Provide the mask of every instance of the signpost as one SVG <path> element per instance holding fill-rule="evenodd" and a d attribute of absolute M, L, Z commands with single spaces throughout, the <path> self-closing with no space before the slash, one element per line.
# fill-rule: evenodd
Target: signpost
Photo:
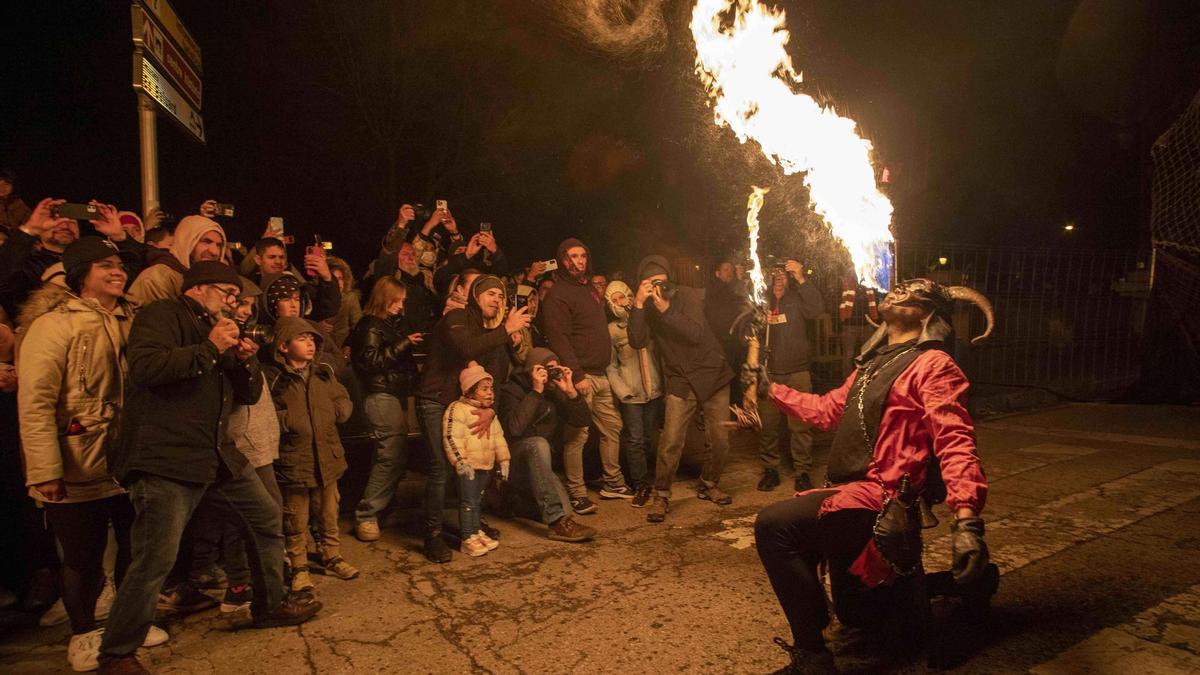
<path fill-rule="evenodd" d="M 164 110 L 198 141 L 205 143 L 204 123 L 201 115 L 202 95 L 202 68 L 200 48 L 167 0 L 135 0 L 131 7 L 134 50 L 132 85 L 138 96 L 143 214 L 148 214 L 159 205 L 157 147 L 157 110 Z"/>

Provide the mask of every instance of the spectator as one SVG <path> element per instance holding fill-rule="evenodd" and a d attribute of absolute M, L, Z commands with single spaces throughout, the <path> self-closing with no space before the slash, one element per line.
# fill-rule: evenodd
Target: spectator
<path fill-rule="evenodd" d="M 717 265 L 706 287 L 705 302 L 705 315 L 709 325 L 719 341 L 727 362 L 734 372 L 739 372 L 746 358 L 746 342 L 739 336 L 730 331 L 740 315 L 750 307 L 750 297 L 747 289 L 737 277 L 734 265 L 728 261 L 721 261 Z M 735 377 L 731 382 L 731 402 L 740 405 L 743 395 L 740 378 Z"/>
<path fill-rule="evenodd" d="M 10 169 L 4 168 L 0 170 L 0 232 L 9 233 L 27 222 L 32 213 L 31 209 L 21 198 L 17 189 L 17 183 L 15 175 Z"/>
<path fill-rule="evenodd" d="M 847 375 L 855 369 L 854 361 L 860 347 L 876 330 L 875 326 L 880 322 L 875 292 L 859 283 L 852 270 L 843 277 L 841 301 L 839 305 L 840 333 L 840 343 L 843 359 L 843 371 Z"/>
<path fill-rule="evenodd" d="M 555 284 L 554 276 L 545 276 L 537 283 L 537 289 L 539 300 L 543 303 L 545 302 L 546 296 Z"/>
<path fill-rule="evenodd" d="M 322 338 L 310 323 L 296 317 L 283 317 L 276 322 L 273 361 L 263 369 L 282 423 L 280 452 L 275 466 L 283 498 L 283 526 L 292 572 L 291 590 L 298 593 L 312 590 L 313 586 L 308 569 L 305 539 L 309 528 L 310 508 L 316 514 L 319 533 L 318 547 L 326 574 L 346 580 L 356 578 L 360 572 L 341 556 L 338 523 L 339 494 L 337 482 L 348 466 L 336 426 L 349 420 L 353 408 L 348 392 L 337 380 L 332 366 L 316 359 Z"/>
<path fill-rule="evenodd" d="M 177 298 L 181 294 L 184 274 L 193 264 L 202 261 L 223 261 L 226 253 L 226 238 L 223 229 L 214 221 L 203 216 L 195 215 L 183 218 L 175 229 L 169 255 L 148 255 L 145 268 L 136 278 L 129 289 L 128 296 L 140 305 L 145 306 L 156 300 Z"/>
<path fill-rule="evenodd" d="M 718 488 L 728 449 L 728 430 L 723 423 L 728 419 L 729 401 L 728 383 L 733 376 L 705 318 L 702 297 L 695 289 L 675 286 L 668 281 L 669 264 L 662 256 L 652 255 L 642 259 L 638 267 L 639 286 L 630 315 L 628 329 L 631 347 L 644 349 L 653 338 L 663 359 L 666 391 L 664 431 L 657 458 L 654 496 L 647 512 L 648 522 L 663 522 L 668 511 L 671 487 L 685 444 L 687 427 L 699 410 L 703 410 L 705 436 L 711 448 L 702 472 L 697 497 L 721 505 L 732 504 L 732 498 Z"/>
<path fill-rule="evenodd" d="M 657 455 L 656 444 L 663 417 L 663 397 L 662 378 L 658 355 L 653 342 L 638 350 L 630 345 L 628 333 L 628 319 L 633 297 L 631 289 L 622 281 L 612 281 L 606 287 L 605 298 L 613 318 L 608 325 L 613 348 L 607 372 L 623 421 L 621 441 L 635 495 L 631 506 L 642 509 L 653 494 L 653 478 L 649 473 L 648 465 Z"/>
<path fill-rule="evenodd" d="M 358 289 L 355 286 L 355 279 L 352 271 L 346 260 L 330 255 L 327 262 L 341 294 L 341 303 L 338 311 L 330 321 L 330 334 L 335 345 L 340 348 L 345 346 L 351 331 L 363 316 Z"/>
<path fill-rule="evenodd" d="M 322 248 L 317 252 L 309 251 L 304 255 L 305 275 L 288 264 L 286 248 L 282 240 L 272 237 L 266 237 L 255 243 L 253 258 L 258 271 L 250 273 L 249 277 L 270 295 L 272 284 L 283 277 L 289 277 L 298 282 L 302 296 L 302 316 L 313 321 L 320 321 L 334 317 L 340 309 L 342 293 L 329 266 L 328 258 Z"/>
<path fill-rule="evenodd" d="M 551 468 L 551 440 L 559 436 L 564 423 L 579 426 L 586 425 L 590 416 L 586 403 L 575 388 L 569 368 L 560 367 L 556 355 L 546 348 L 535 348 L 530 351 L 525 368 L 514 373 L 501 389 L 500 410 L 502 426 L 508 440 L 513 463 L 509 478 L 510 494 L 519 491 L 530 494 L 543 523 L 549 526 L 548 537 L 555 541 L 580 542 L 592 539 L 597 534 L 593 528 L 580 524 L 572 518 L 570 498 L 561 482 Z M 553 368 L 557 375 L 552 380 L 549 374 Z"/>
<path fill-rule="evenodd" d="M 74 219 L 57 217 L 57 207 L 65 201 L 58 199 L 43 199 L 33 210 L 25 223 L 10 231 L 8 240 L 0 249 L 0 306 L 11 317 L 17 316 L 20 307 L 32 292 L 41 286 L 42 273 L 49 267 L 61 261 L 63 251 L 79 238 L 79 225 Z"/>
<path fill-rule="evenodd" d="M 396 257 L 397 267 L 395 273 L 395 278 L 405 284 L 408 290 L 406 301 L 406 316 L 415 329 L 426 331 L 431 327 L 436 315 L 436 299 L 433 282 L 433 275 L 418 264 L 413 244 L 405 242 L 401 245 Z"/>
<path fill-rule="evenodd" d="M 769 312 L 767 318 L 767 350 L 763 360 L 772 382 L 778 382 L 800 392 L 812 392 L 807 323 L 824 312 L 824 302 L 814 283 L 807 282 L 802 263 L 794 259 L 788 259 L 783 270 L 777 269 L 772 273 L 772 287 L 768 293 Z M 762 428 L 759 438 L 763 475 L 757 487 L 762 491 L 771 491 L 779 485 L 780 453 L 779 449 L 781 414 L 774 405 L 759 406 Z M 789 449 L 794 476 L 794 491 L 801 492 L 812 488 L 809 474 L 812 468 L 812 429 L 799 418 L 787 417 L 787 424 L 790 435 Z"/>
<path fill-rule="evenodd" d="M 626 485 L 619 464 L 621 420 L 607 375 L 612 348 L 604 302 L 590 287 L 590 250 L 577 239 L 569 238 L 561 243 L 558 249 L 559 269 L 555 271 L 556 284 L 548 293 L 542 306 L 545 316 L 543 325 L 550 347 L 573 373 L 575 387 L 588 403 L 593 422 L 601 435 L 600 452 L 604 476 L 600 497 L 632 499 L 635 492 Z M 588 435 L 588 426 L 570 427 L 565 431 L 563 460 L 567 487 L 574 511 L 579 514 L 593 513 L 598 509 L 587 496 L 583 467 L 583 451 Z"/>
<path fill-rule="evenodd" d="M 411 330 L 404 308 L 408 287 L 390 276 L 376 281 L 362 319 L 355 326 L 349 339 L 351 361 L 358 381 L 365 395 L 362 405 L 375 445 L 371 469 L 361 500 L 355 510 L 357 537 L 363 541 L 376 541 L 379 537 L 378 514 L 391 503 L 406 466 L 405 448 L 409 431 L 407 401 L 416 386 L 418 372 L 413 350 L 423 339 L 422 333 Z"/>
<path fill-rule="evenodd" d="M 503 277 L 508 273 L 507 259 L 499 247 L 492 231 L 483 231 L 472 236 L 461 252 L 456 251 L 446 260 L 446 264 L 435 272 L 434 277 L 435 288 L 441 291 L 445 290 L 452 276 L 468 268 L 478 269 L 483 273 Z"/>
<path fill-rule="evenodd" d="M 478 362 L 496 381 L 505 382 L 509 373 L 511 361 L 509 352 L 529 322 L 528 312 L 524 307 L 505 314 L 503 284 L 497 277 L 482 274 L 469 287 L 467 308 L 448 311 L 433 329 L 430 352 L 421 377 L 417 408 L 429 451 L 430 468 L 426 483 L 425 503 L 426 531 L 424 553 L 431 561 L 441 563 L 451 560 L 451 551 L 441 539 L 445 485 L 449 468 L 442 443 L 442 422 L 446 408 L 458 397 L 458 374 L 472 361 Z M 493 409 L 480 408 L 473 412 L 478 419 L 470 426 L 477 436 L 487 435 L 495 413 Z M 497 538 L 484 522 L 480 527 L 493 539 Z"/>
<path fill-rule="evenodd" d="M 473 557 L 479 557 L 498 547 L 499 543 L 481 530 L 480 515 L 481 497 L 487 486 L 491 470 L 497 466 L 500 480 L 507 480 L 510 466 L 510 455 L 499 420 L 492 414 L 489 429 L 482 435 L 475 433 L 473 426 L 478 410 L 493 409 L 495 404 L 494 380 L 481 365 L 473 361 L 458 375 L 463 396 L 448 406 L 443 418 L 442 441 L 448 461 L 452 464 L 458 477 L 461 551 Z"/>
<path fill-rule="evenodd" d="M 174 236 L 172 232 L 165 228 L 159 227 L 147 231 L 145 237 L 145 242 L 148 247 L 147 256 L 147 265 L 150 264 L 151 256 L 155 256 L 160 250 L 168 254 L 174 241 Z"/>
<path fill-rule="evenodd" d="M 261 482 L 247 471 L 245 457 L 222 446 L 231 405 L 255 403 L 263 390 L 256 354 L 257 344 L 240 337 L 237 325 L 231 318 L 242 283 L 233 269 L 216 261 L 198 260 L 181 275 L 181 297 L 155 302 L 141 309 L 132 327 L 128 345 L 129 383 L 122 419 L 121 444 L 110 456 L 113 474 L 127 487 L 137 508 L 132 534 L 132 563 L 113 603 L 100 650 L 103 669 L 142 672 L 134 654 L 153 620 L 158 594 L 177 554 L 183 528 L 198 503 L 206 499 L 231 510 L 251 544 L 251 569 L 255 592 L 251 610 L 255 626 L 293 625 L 309 619 L 320 609 L 320 602 L 301 603 L 284 597 L 280 511 Z"/>
<path fill-rule="evenodd" d="M 450 291 L 446 298 L 442 313 L 444 315 L 455 309 L 466 309 L 468 302 L 468 292 L 472 283 L 481 273 L 473 268 L 468 268 L 454 277 L 450 286 Z"/>
<path fill-rule="evenodd" d="M 416 218 L 415 208 L 410 204 L 405 202 L 398 210 L 397 219 L 384 235 L 381 241 L 381 248 L 379 257 L 371 263 L 368 270 L 368 277 L 379 278 L 389 275 L 393 272 L 397 253 L 402 243 L 412 241 L 416 234 L 413 224 Z"/>
<path fill-rule="evenodd" d="M 137 214 L 130 211 L 119 211 L 117 216 L 126 234 L 138 243 L 144 243 L 145 237 L 145 227 L 141 218 Z"/>
<path fill-rule="evenodd" d="M 433 274 L 452 255 L 463 245 L 464 239 L 458 228 L 456 220 L 448 209 L 435 209 L 422 227 L 411 239 L 419 266 L 429 274 Z M 452 270 L 450 274 L 458 273 L 458 270 Z"/>
<path fill-rule="evenodd" d="M 591 287 L 597 298 L 604 298 L 608 280 L 606 276 L 602 274 L 593 274 L 590 280 Z"/>

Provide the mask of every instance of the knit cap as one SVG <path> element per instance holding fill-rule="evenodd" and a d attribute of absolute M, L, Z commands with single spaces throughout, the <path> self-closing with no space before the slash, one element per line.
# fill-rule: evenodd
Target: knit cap
<path fill-rule="evenodd" d="M 301 283 L 293 276 L 289 274 L 285 274 L 269 284 L 267 291 L 267 306 L 273 310 L 279 300 L 286 299 L 301 291 Z"/>
<path fill-rule="evenodd" d="M 183 275 L 183 280 L 181 292 L 185 292 L 196 285 L 224 283 L 237 286 L 240 292 L 242 285 L 241 277 L 233 268 L 221 262 L 215 261 L 200 261 L 191 265 Z"/>
<path fill-rule="evenodd" d="M 465 395 L 477 384 L 483 380 L 488 379 L 493 379 L 481 365 L 472 360 L 461 372 L 459 378 L 461 391 Z"/>

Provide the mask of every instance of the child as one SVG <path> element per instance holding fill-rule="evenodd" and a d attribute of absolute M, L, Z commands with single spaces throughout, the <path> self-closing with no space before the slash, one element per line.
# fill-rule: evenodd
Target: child
<path fill-rule="evenodd" d="M 510 462 L 510 455 L 499 420 L 493 417 L 488 433 L 481 438 L 476 436 L 470 427 L 476 420 L 475 410 L 483 408 L 492 408 L 495 402 L 493 377 L 474 360 L 460 374 L 460 386 L 464 396 L 450 404 L 443 417 L 443 438 L 445 451 L 458 476 L 460 507 L 461 550 L 471 556 L 481 556 L 498 547 L 499 543 L 485 534 L 480 528 L 480 500 L 489 479 L 489 473 L 498 462 L 501 480 L 507 480 Z"/>
<path fill-rule="evenodd" d="M 339 550 L 338 514 L 339 497 L 337 481 L 348 468 L 336 425 L 349 419 L 353 408 L 348 393 L 327 363 L 315 360 L 322 338 L 311 323 L 297 317 L 282 317 L 275 324 L 275 348 L 272 361 L 262 366 L 282 425 L 279 459 L 274 463 L 283 498 L 285 547 L 293 572 L 291 587 L 294 592 L 310 591 L 313 586 L 307 567 L 306 535 L 311 507 L 319 521 L 320 541 L 318 545 L 327 574 L 343 579 L 354 579 L 360 572 L 341 557 Z"/>

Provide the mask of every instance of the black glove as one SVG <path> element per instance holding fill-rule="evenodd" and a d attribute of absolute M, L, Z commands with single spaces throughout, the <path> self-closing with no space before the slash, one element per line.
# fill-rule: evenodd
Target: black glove
<path fill-rule="evenodd" d="M 952 543 L 952 572 L 955 582 L 960 585 L 968 585 L 980 578 L 985 570 L 989 560 L 988 550 L 984 539 L 984 520 L 978 517 L 957 518 L 951 525 Z"/>
<path fill-rule="evenodd" d="M 759 400 L 764 401 L 768 400 L 770 389 L 772 382 L 765 366 L 759 365 L 757 372 L 757 395 Z"/>

